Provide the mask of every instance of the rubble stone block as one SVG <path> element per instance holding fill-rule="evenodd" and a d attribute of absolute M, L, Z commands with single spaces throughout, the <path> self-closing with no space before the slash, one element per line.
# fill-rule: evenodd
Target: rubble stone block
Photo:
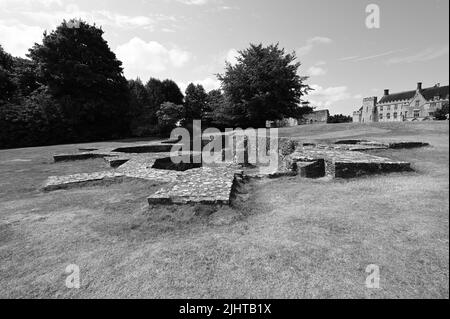
<path fill-rule="evenodd" d="M 297 171 L 300 176 L 306 178 L 320 178 L 325 176 L 325 161 L 323 160 L 315 160 L 317 161 L 305 162 L 298 162 L 296 163 L 297 167 Z"/>

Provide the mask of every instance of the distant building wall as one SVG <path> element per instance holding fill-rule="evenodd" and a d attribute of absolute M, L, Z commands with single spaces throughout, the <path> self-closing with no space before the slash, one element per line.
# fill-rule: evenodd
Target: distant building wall
<path fill-rule="evenodd" d="M 302 120 L 302 124 L 324 124 L 328 123 L 329 114 L 329 110 L 319 110 L 313 112 L 309 114 L 304 115 L 303 119 Z"/>
<path fill-rule="evenodd" d="M 293 118 L 286 118 L 286 119 L 275 121 L 276 127 L 291 127 L 299 125 L 299 123 L 297 119 Z"/>
<path fill-rule="evenodd" d="M 359 111 L 355 111 L 353 114 L 353 123 L 359 123 L 361 122 L 362 112 L 362 107 Z"/>
<path fill-rule="evenodd" d="M 364 123 L 376 122 L 378 121 L 377 112 L 377 97 L 370 97 L 363 99 L 363 104 L 361 112 L 361 122 Z"/>

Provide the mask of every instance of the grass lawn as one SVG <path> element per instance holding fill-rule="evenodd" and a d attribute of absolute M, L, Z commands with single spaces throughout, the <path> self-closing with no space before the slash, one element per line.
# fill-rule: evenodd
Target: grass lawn
<path fill-rule="evenodd" d="M 449 298 L 449 122 L 429 122 L 362 125 L 354 124 L 303 126 L 279 130 L 281 135 L 295 137 L 305 141 L 326 141 L 343 138 L 366 138 L 380 140 L 406 140 L 429 142 L 431 147 L 417 149 L 380 151 L 375 154 L 411 162 L 416 172 L 375 176 L 348 180 L 313 180 L 291 177 L 269 180 L 252 180 L 240 186 L 233 208 L 214 208 L 202 206 L 148 206 L 145 198 L 159 187 L 151 182 L 132 181 L 106 186 L 99 186 L 44 193 L 38 190 L 48 176 L 103 170 L 106 165 L 100 160 L 52 164 L 52 154 L 74 150 L 81 145 L 70 145 L 0 151 L 0 298 L 135 298 Z M 81 289 L 72 290 L 65 287 L 65 267 L 70 264 L 79 265 L 81 272 Z M 380 265 L 381 289 L 366 289 L 366 267 L 371 264 Z M 128 141 L 84 144 L 83 147 L 99 145 L 126 145 Z"/>

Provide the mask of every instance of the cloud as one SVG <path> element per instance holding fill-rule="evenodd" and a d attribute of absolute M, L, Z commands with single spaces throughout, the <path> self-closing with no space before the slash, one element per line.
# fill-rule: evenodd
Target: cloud
<path fill-rule="evenodd" d="M 313 106 L 322 107 L 331 107 L 334 103 L 352 98 L 351 94 L 348 92 L 348 88 L 345 86 L 340 86 L 324 88 L 322 86 L 314 84 L 310 86 L 315 90 L 310 92 L 307 98 Z"/>
<path fill-rule="evenodd" d="M 387 56 L 403 51 L 404 50 L 392 50 L 384 52 L 366 56 L 362 56 L 362 57 L 357 55 L 353 56 L 350 56 L 339 59 L 339 61 L 345 61 L 358 62 L 370 60 L 375 59 L 382 57 Z"/>
<path fill-rule="evenodd" d="M 438 49 L 430 48 L 425 49 L 421 51 L 416 54 L 408 56 L 391 58 L 387 62 L 388 64 L 411 63 L 420 62 L 424 62 L 436 59 L 444 56 L 448 56 L 449 54 L 449 46 L 447 43 L 447 45 L 443 47 Z"/>
<path fill-rule="evenodd" d="M 39 24 L 44 24 L 50 28 L 54 28 L 62 22 L 62 20 L 69 20 L 73 18 L 80 18 L 90 23 L 95 23 L 101 26 L 108 26 L 122 28 L 144 28 L 148 30 L 153 30 L 156 24 L 161 21 L 175 21 L 175 18 L 171 16 L 156 15 L 150 16 L 144 16 L 140 15 L 136 16 L 128 16 L 105 10 L 93 10 L 88 12 L 79 9 L 77 5 L 72 4 L 67 6 L 63 10 L 51 11 L 38 11 L 34 10 L 30 11 L 22 11 L 21 14 L 27 18 Z"/>
<path fill-rule="evenodd" d="M 399 50 L 392 50 L 390 51 L 389 51 L 373 55 L 371 55 L 363 57 L 358 58 L 353 61 L 357 62 L 364 61 L 374 59 L 385 56 L 391 55 L 397 52 L 399 52 Z"/>
<path fill-rule="evenodd" d="M 324 75 L 328 72 L 325 69 L 317 66 L 312 66 L 307 70 L 307 74 L 310 76 L 319 76 Z"/>
<path fill-rule="evenodd" d="M 201 80 L 192 81 L 187 83 L 185 82 L 178 82 L 178 85 L 182 91 L 184 93 L 186 89 L 189 84 L 192 83 L 199 85 L 199 84 L 203 86 L 206 92 L 208 92 L 212 90 L 218 89 L 221 87 L 221 83 L 217 78 L 207 77 L 205 79 Z"/>
<path fill-rule="evenodd" d="M 333 42 L 330 38 L 317 36 L 307 40 L 306 44 L 296 50 L 297 56 L 301 57 L 306 55 L 310 53 L 313 49 L 315 46 L 329 44 Z"/>
<path fill-rule="evenodd" d="M 360 57 L 361 56 L 356 55 L 354 56 L 350 56 L 344 57 L 339 59 L 339 61 L 347 61 L 354 60 Z"/>
<path fill-rule="evenodd" d="M 213 0 L 175 0 L 178 2 L 182 3 L 186 5 L 194 5 L 198 6 L 205 5 L 209 3 L 213 2 Z"/>
<path fill-rule="evenodd" d="M 239 57 L 239 53 L 236 49 L 232 48 L 227 52 L 225 57 L 225 61 L 231 64 L 231 65 L 235 65 L 238 61 L 237 60 L 238 55 Z"/>
<path fill-rule="evenodd" d="M 139 77 L 143 79 L 147 79 L 156 74 L 159 74 L 171 68 L 179 68 L 184 66 L 192 58 L 191 53 L 175 47 L 170 49 L 155 41 L 146 42 L 137 37 L 135 37 L 115 50 L 119 60 L 123 61 L 125 76 L 129 78 L 134 78 Z"/>
<path fill-rule="evenodd" d="M 32 47 L 35 43 L 42 39 L 44 30 L 42 28 L 35 26 L 31 26 L 19 23 L 16 21 L 0 21 L 0 32 L 1 36 L 0 43 L 7 52 L 14 56 L 23 57 L 28 53 L 28 49 Z"/>
<path fill-rule="evenodd" d="M 314 65 L 310 67 L 307 71 L 307 75 L 312 76 L 321 76 L 327 74 L 327 70 L 321 66 L 325 65 L 325 62 L 319 62 Z"/>
<path fill-rule="evenodd" d="M 15 8 L 13 9 L 20 8 L 29 8 L 33 6 L 33 5 L 41 7 L 42 6 L 48 7 L 53 6 L 62 6 L 63 4 L 63 0 L 0 0 L 0 6 L 4 6 L 10 9 Z"/>

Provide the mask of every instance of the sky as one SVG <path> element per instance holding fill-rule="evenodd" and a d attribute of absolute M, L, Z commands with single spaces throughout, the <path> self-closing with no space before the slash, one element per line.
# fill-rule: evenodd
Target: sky
<path fill-rule="evenodd" d="M 328 108 L 332 114 L 350 114 L 361 106 L 363 97 L 376 96 L 381 97 L 385 88 L 394 92 L 415 89 L 417 82 L 423 82 L 425 87 L 449 83 L 449 0 L 443 0 L 258 0 L 25 0 L 0 0 L 0 43 L 11 55 L 24 57 L 28 49 L 36 42 L 41 42 L 44 30 L 51 31 L 64 19 L 79 18 L 102 27 L 109 45 L 123 63 L 124 74 L 128 79 L 141 78 L 145 83 L 150 77 L 174 79 L 183 90 L 191 82 L 201 84 L 208 90 L 220 87 L 216 74 L 224 72 L 225 62 L 235 63 L 237 54 L 251 43 L 278 44 L 289 52 L 295 51 L 301 65 L 298 74 L 311 76 L 307 82 L 314 90 L 305 98 L 319 109 Z M 376 4 L 379 9 L 379 28 L 367 28 L 366 19 L 373 12 L 365 12 L 369 4 Z"/>

